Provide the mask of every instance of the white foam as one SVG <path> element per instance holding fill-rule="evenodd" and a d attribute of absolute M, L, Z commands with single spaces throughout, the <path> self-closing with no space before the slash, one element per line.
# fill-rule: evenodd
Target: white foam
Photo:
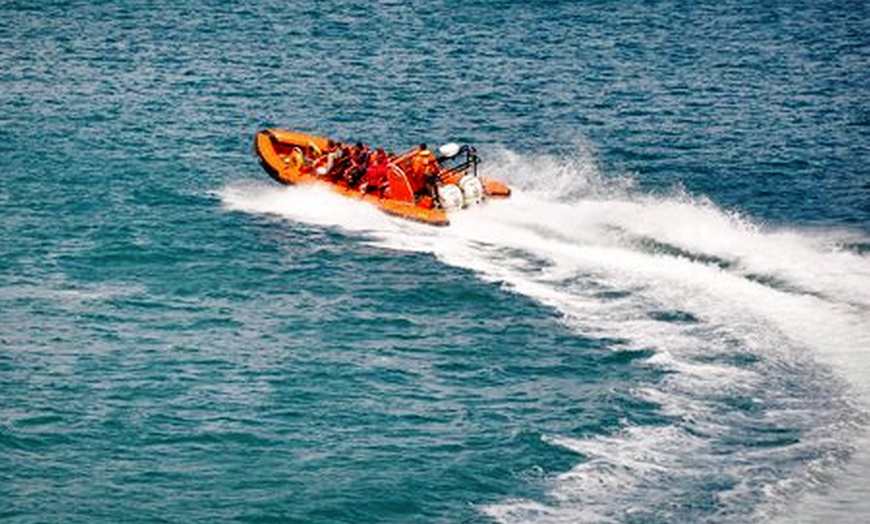
<path fill-rule="evenodd" d="M 698 470 L 735 480 L 735 486 L 718 494 L 719 502 L 740 518 L 771 518 L 790 500 L 814 488 L 823 472 L 837 470 L 838 449 L 848 452 L 848 442 L 831 444 L 832 434 L 847 440 L 854 437 L 854 414 L 819 414 L 819 430 L 807 432 L 801 445 L 820 455 L 784 479 L 756 470 L 765 457 L 720 457 L 712 447 L 714 440 L 744 423 L 737 415 L 715 414 L 717 394 L 730 391 L 752 398 L 773 376 L 819 364 L 830 365 L 849 383 L 853 402 L 863 410 L 870 398 L 870 262 L 867 257 L 841 249 L 839 234 L 763 228 L 744 217 L 721 210 L 708 201 L 679 194 L 663 197 L 631 194 L 625 182 L 605 183 L 585 154 L 568 166 L 548 159 L 534 161 L 503 153 L 513 170 L 541 169 L 535 179 L 509 199 L 453 214 L 449 228 L 432 228 L 387 217 L 364 204 L 350 203 L 328 191 L 269 187 L 225 188 L 220 196 L 229 209 L 280 215 L 292 219 L 367 233 L 372 242 L 390 249 L 430 252 L 444 263 L 473 270 L 487 281 L 498 282 L 561 312 L 566 325 L 582 334 L 621 340 L 623 346 L 653 351 L 647 364 L 672 372 L 658 384 L 639 384 L 635 395 L 659 403 L 663 413 L 682 421 L 705 440 L 676 425 L 659 428 L 628 427 L 616 435 L 577 439 L 554 435 L 547 442 L 574 450 L 585 457 L 575 468 L 552 479 L 550 502 L 508 501 L 482 509 L 500 522 L 605 522 L 644 512 L 638 501 L 665 506 L 674 493 L 655 481 L 691 477 Z M 857 489 L 852 481 L 870 477 L 870 457 L 862 453 L 850 466 L 849 501 L 858 508 L 870 488 Z M 753 355 L 769 367 L 760 369 L 708 357 L 736 353 Z M 770 408 L 771 416 L 803 422 L 809 408 Z M 687 321 L 664 321 L 658 313 L 682 315 Z M 558 196 L 544 188 L 548 178 L 560 187 Z M 758 505 L 747 514 L 745 505 Z"/>
<path fill-rule="evenodd" d="M 336 227 L 350 231 L 364 231 L 387 227 L 391 220 L 371 205 L 341 196 L 327 188 L 313 185 L 295 187 L 258 184 L 235 184 L 223 188 L 217 193 L 225 207 L 230 210 L 282 217 L 306 223 Z"/>

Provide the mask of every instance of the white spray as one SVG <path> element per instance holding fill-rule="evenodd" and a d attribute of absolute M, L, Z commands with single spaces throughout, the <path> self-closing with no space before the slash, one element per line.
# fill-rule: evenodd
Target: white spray
<path fill-rule="evenodd" d="M 749 393 L 765 386 L 769 375 L 749 367 L 709 361 L 706 357 L 738 351 L 801 370 L 830 366 L 848 383 L 847 410 L 866 412 L 870 391 L 870 260 L 842 247 L 855 233 L 766 229 L 737 214 L 726 212 L 707 200 L 688 197 L 680 191 L 661 197 L 633 193 L 630 179 L 603 181 L 588 152 L 567 163 L 548 158 L 527 159 L 507 151 L 498 152 L 500 169 L 487 174 L 513 183 L 515 196 L 453 214 L 449 228 L 433 228 L 388 217 L 363 204 L 347 202 L 328 191 L 267 186 L 225 188 L 220 195 L 230 209 L 285 216 L 292 219 L 362 232 L 383 248 L 430 252 L 444 263 L 473 270 L 486 280 L 499 282 L 560 311 L 567 326 L 581 334 L 622 340 L 626 349 L 641 348 L 655 352 L 647 364 L 672 371 L 671 378 L 654 387 L 639 385 L 636 393 L 709 438 L 702 438 L 682 427 L 628 427 L 621 434 L 584 440 L 549 434 L 547 442 L 574 450 L 587 459 L 552 480 L 550 502 L 510 501 L 482 509 L 501 522 L 619 521 L 634 514 L 642 520 L 645 506 L 666 507 L 674 493 L 654 482 L 705 468 L 735 480 L 734 485 L 718 494 L 720 504 L 737 519 L 768 520 L 782 514 L 795 497 L 807 500 L 801 514 L 831 513 L 830 498 L 809 495 L 829 471 L 839 471 L 845 485 L 837 490 L 843 499 L 835 513 L 847 518 L 867 509 L 867 480 L 870 476 L 870 456 L 858 452 L 844 465 L 837 460 L 867 442 L 860 416 L 832 414 L 821 419 L 812 444 L 827 451 L 787 478 L 766 477 L 748 457 L 717 458 L 710 445 L 740 419 L 711 415 L 711 399 L 722 389 Z M 685 316 L 692 322 L 663 321 L 652 313 L 662 311 Z M 770 417 L 804 416 L 772 411 Z M 827 439 L 844 439 L 843 444 L 827 446 Z"/>

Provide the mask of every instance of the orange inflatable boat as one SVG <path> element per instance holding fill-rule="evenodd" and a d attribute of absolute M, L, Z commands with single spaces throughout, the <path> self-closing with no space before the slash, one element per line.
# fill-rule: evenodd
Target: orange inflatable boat
<path fill-rule="evenodd" d="M 256 133 L 255 150 L 264 169 L 273 179 L 285 184 L 324 184 L 346 197 L 369 202 L 388 214 L 432 225 L 444 226 L 449 224 L 448 214 L 468 206 L 478 204 L 489 198 L 504 198 L 510 195 L 510 188 L 499 181 L 478 177 L 477 170 L 479 160 L 474 148 L 453 143 L 446 144 L 433 153 L 421 146 L 398 155 L 370 150 L 361 144 L 351 145 L 312 135 L 280 129 L 267 129 Z M 379 164 L 376 170 L 371 164 Z"/>

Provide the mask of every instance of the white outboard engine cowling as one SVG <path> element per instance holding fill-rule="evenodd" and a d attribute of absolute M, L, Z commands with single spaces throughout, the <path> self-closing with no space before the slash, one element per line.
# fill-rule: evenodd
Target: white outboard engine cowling
<path fill-rule="evenodd" d="M 463 194 L 459 187 L 453 184 L 442 184 L 437 187 L 437 194 L 439 202 L 442 208 L 446 210 L 459 209 L 463 207 Z"/>
<path fill-rule="evenodd" d="M 458 185 L 462 192 L 464 199 L 464 205 L 476 204 L 481 202 L 484 198 L 484 193 L 483 186 L 479 178 L 472 174 L 465 175 L 460 181 Z"/>

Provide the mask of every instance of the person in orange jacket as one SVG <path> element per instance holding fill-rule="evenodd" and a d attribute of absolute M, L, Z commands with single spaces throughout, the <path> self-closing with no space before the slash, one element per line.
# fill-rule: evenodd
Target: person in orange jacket
<path fill-rule="evenodd" d="M 440 170 L 437 161 L 433 152 L 424 143 L 419 145 L 419 148 L 411 163 L 411 171 L 410 182 L 415 194 L 431 195 Z"/>

